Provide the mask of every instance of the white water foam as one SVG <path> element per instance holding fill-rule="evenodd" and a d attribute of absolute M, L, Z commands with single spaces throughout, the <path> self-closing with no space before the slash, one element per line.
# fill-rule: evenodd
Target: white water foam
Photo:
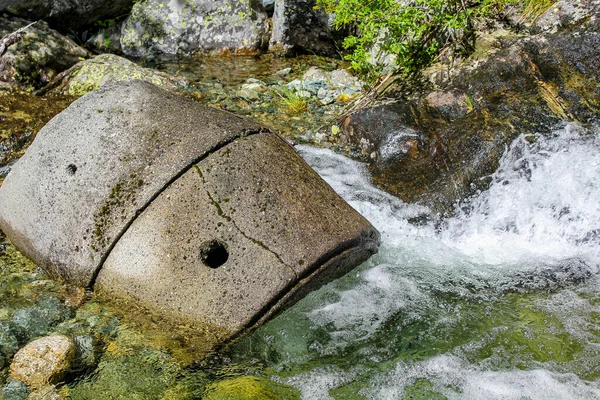
<path fill-rule="evenodd" d="M 450 293 L 477 301 L 488 301 L 501 293 L 537 290 L 550 290 L 579 283 L 595 277 L 600 266 L 600 144 L 596 132 L 590 133 L 570 123 L 550 135 L 518 138 L 506 152 L 488 190 L 474 197 L 440 227 L 430 223 L 413 225 L 409 221 L 428 215 L 427 208 L 407 204 L 371 186 L 365 166 L 327 150 L 300 146 L 300 152 L 331 186 L 382 233 L 381 251 L 358 269 L 351 283 L 335 282 L 309 297 L 305 304 L 305 314 L 315 329 L 322 327 L 328 330 L 330 340 L 316 350 L 323 354 L 333 354 L 338 349 L 369 341 L 391 317 L 401 312 L 409 318 L 418 319 L 432 308 L 432 292 Z M 399 398 L 405 388 L 419 377 L 428 379 L 437 391 L 449 398 L 530 399 L 577 399 L 600 398 L 598 383 L 585 381 L 573 374 L 552 372 L 542 366 L 528 370 L 488 370 L 484 363 L 471 365 L 458 356 L 445 354 L 414 364 L 398 363 L 395 370 L 371 379 L 370 387 L 361 394 L 372 399 Z M 323 376 L 316 370 L 302 374 L 289 382 L 299 388 L 306 399 L 330 398 L 326 391 L 348 378 L 348 373 L 331 367 Z M 589 305 L 576 304 L 571 307 L 560 302 L 569 297 L 567 289 L 551 297 L 547 304 L 569 333 L 582 340 L 594 340 L 579 319 L 570 317 L 579 307 L 582 314 L 590 315 Z M 443 323 L 460 323 L 460 317 L 450 313 L 444 318 L 457 320 Z M 593 353 L 599 351 L 592 346 L 586 351 Z"/>

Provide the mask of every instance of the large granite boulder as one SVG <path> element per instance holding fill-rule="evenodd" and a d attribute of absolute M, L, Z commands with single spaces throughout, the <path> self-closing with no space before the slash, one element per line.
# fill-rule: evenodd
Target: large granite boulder
<path fill-rule="evenodd" d="M 197 51 L 213 52 L 218 51 L 231 51 L 238 52 L 255 51 L 265 47 L 268 41 L 268 27 L 267 16 L 261 2 L 257 0 L 193 0 L 184 2 L 179 0 L 164 1 L 160 0 L 144 0 L 136 3 L 130 15 L 123 25 L 121 43 L 123 52 L 130 56 L 138 57 L 154 53 L 181 54 L 191 54 Z"/>
<path fill-rule="evenodd" d="M 90 25 L 97 21 L 113 18 L 126 14 L 130 11 L 135 0 L 62 0 L 58 1 L 38 0 L 2 0 L 0 3 L 0 12 L 7 12 L 27 19 L 36 20 L 45 20 L 55 27 L 75 29 L 86 25 Z"/>
<path fill-rule="evenodd" d="M 165 319 L 213 327 L 226 339 L 260 323 L 313 289 L 348 271 L 378 250 L 379 233 L 331 189 L 286 143 L 263 126 L 224 111 L 209 108 L 139 80 L 108 85 L 84 96 L 48 123 L 0 186 L 0 228 L 21 251 L 50 272 L 81 286 L 93 286 L 106 298 L 125 298 L 160 314 Z"/>
<path fill-rule="evenodd" d="M 124 58 L 111 54 L 102 54 L 90 59 L 79 62 L 68 71 L 60 76 L 48 86 L 44 88 L 44 92 L 78 97 L 98 89 L 106 84 L 130 80 L 142 80 L 169 90 L 175 90 L 190 83 L 183 78 L 177 77 L 156 70 L 142 67 Z"/>
<path fill-rule="evenodd" d="M 274 5 L 273 28 L 269 46 L 269 51 L 286 54 L 306 53 L 332 56 L 336 54 L 333 36 L 330 27 L 328 15 L 323 11 L 315 7 L 316 0 L 277 0 Z"/>
<path fill-rule="evenodd" d="M 0 57 L 0 83 L 4 82 L 9 85 L 16 85 L 36 89 L 42 87 L 58 74 L 90 55 L 88 51 L 78 45 L 72 40 L 52 29 L 43 21 L 39 21 L 25 29 L 15 43 L 9 46 L 5 54 Z M 19 18 L 0 15 L 0 38 L 1 38 L 29 25 L 30 21 Z"/>

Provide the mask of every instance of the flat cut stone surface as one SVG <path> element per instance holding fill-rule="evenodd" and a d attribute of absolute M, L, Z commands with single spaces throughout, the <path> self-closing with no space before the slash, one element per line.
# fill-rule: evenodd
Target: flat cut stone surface
<path fill-rule="evenodd" d="M 380 235 L 369 223 L 346 203 L 281 139 L 268 133 L 239 139 L 204 159 L 164 191 L 136 220 L 112 251 L 98 277 L 96 286 L 104 295 L 133 298 L 145 306 L 183 320 L 214 325 L 226 330 L 232 336 L 271 316 L 321 285 L 345 273 L 376 252 Z M 228 259 L 221 265 L 213 269 L 204 262 L 201 254 L 205 243 L 220 243 L 227 249 Z"/>
<path fill-rule="evenodd" d="M 145 82 L 131 81 L 106 86 L 79 99 L 49 122 L 39 133 L 27 152 L 16 164 L 0 189 L 0 227 L 18 248 L 40 266 L 80 286 L 89 285 L 109 250 L 141 209 L 184 170 L 212 151 L 241 136 L 260 131 L 261 126 L 230 113 L 206 107 Z"/>

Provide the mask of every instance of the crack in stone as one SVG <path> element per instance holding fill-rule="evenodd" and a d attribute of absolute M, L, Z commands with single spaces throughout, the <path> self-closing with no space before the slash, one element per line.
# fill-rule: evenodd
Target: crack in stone
<path fill-rule="evenodd" d="M 218 201 L 215 200 L 210 191 L 206 189 L 206 193 L 209 198 L 211 203 L 216 209 L 219 216 L 232 224 L 238 231 L 241 235 L 255 244 L 274 255 L 282 264 L 289 268 L 297 279 L 298 276 L 295 270 L 283 260 L 279 254 L 272 250 L 265 244 L 263 242 L 248 235 L 239 227 L 234 219 L 226 214 L 221 207 Z M 194 166 L 204 185 L 206 187 L 208 186 L 203 173 L 198 165 L 194 165 Z"/>

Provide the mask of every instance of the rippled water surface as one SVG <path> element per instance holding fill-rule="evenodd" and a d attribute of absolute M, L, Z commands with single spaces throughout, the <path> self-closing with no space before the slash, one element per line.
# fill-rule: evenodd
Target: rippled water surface
<path fill-rule="evenodd" d="M 488 190 L 475 196 L 452 219 L 441 222 L 421 207 L 405 204 L 371 186 L 362 165 L 326 150 L 303 147 L 299 149 L 307 161 L 349 202 L 383 233 L 380 252 L 353 272 L 315 292 L 284 314 L 234 346 L 230 355 L 237 364 L 260 366 L 261 373 L 276 381 L 298 388 L 305 399 L 385 399 L 408 398 L 488 399 L 600 399 L 600 304 L 598 270 L 600 263 L 600 150 L 597 132 L 589 132 L 570 124 L 546 137 L 519 137 L 505 154 Z"/>
<path fill-rule="evenodd" d="M 380 252 L 346 276 L 318 290 L 252 334 L 216 354 L 195 363 L 189 341 L 158 328 L 148 337 L 148 328 L 120 318 L 94 299 L 77 308 L 77 292 L 49 279 L 10 246 L 0 249 L 0 383 L 14 386 L 7 374 L 8 357 L 31 339 L 54 331 L 74 337 L 81 350 L 79 368 L 59 386 L 60 393 L 73 399 L 135 398 L 148 399 L 236 398 L 243 392 L 262 399 L 267 392 L 276 398 L 343 399 L 600 399 L 600 280 L 598 276 L 600 261 L 600 134 L 569 123 L 549 135 L 519 137 L 506 152 L 488 190 L 458 205 L 455 217 L 442 221 L 424 207 L 406 204 L 372 186 L 364 165 L 327 150 L 298 145 L 299 152 L 347 201 L 374 224 L 383 235 Z M 174 352 L 172 341 L 184 343 Z"/>

